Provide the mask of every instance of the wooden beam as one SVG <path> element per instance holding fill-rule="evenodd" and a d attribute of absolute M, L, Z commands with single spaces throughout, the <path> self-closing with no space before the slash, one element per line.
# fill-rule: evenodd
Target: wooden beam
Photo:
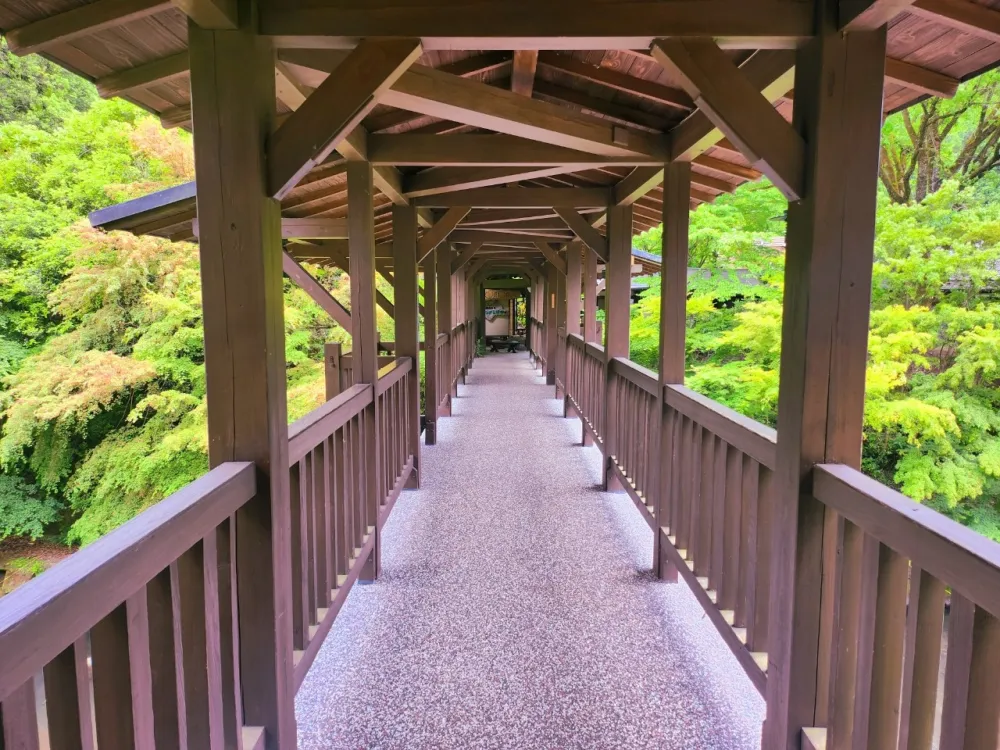
<path fill-rule="evenodd" d="M 597 229 L 572 208 L 555 208 L 556 212 L 581 241 L 585 243 L 603 262 L 607 262 L 608 256 L 607 239 L 597 231 Z"/>
<path fill-rule="evenodd" d="M 874 30 L 886 24 L 893 19 L 900 13 L 906 11 L 913 4 L 914 0 L 840 0 L 839 7 L 839 25 L 845 31 Z"/>
<path fill-rule="evenodd" d="M 305 174 L 329 155 L 375 105 L 384 93 L 422 53 L 419 40 L 403 39 L 394 41 L 377 42 L 366 40 L 360 43 L 341 64 L 279 129 L 268 142 L 269 190 L 279 199 L 289 192 Z"/>
<path fill-rule="evenodd" d="M 310 92 L 308 88 L 299 83 L 295 75 L 286 64 L 279 60 L 275 60 L 275 86 L 277 99 L 286 105 L 290 110 L 295 111 L 299 109 L 308 97 Z"/>
<path fill-rule="evenodd" d="M 599 188 L 500 188 L 492 187 L 468 190 L 463 192 L 418 198 L 414 200 L 415 205 L 424 206 L 446 207 L 459 205 L 483 208 L 530 208 L 563 206 L 568 207 L 607 207 L 610 195 L 607 190 Z"/>
<path fill-rule="evenodd" d="M 537 240 L 534 244 L 546 259 L 560 274 L 566 274 L 566 264 L 564 258 L 547 242 Z"/>
<path fill-rule="evenodd" d="M 482 167 L 521 166 L 569 166 L 578 165 L 581 170 L 601 166 L 663 165 L 660 156 L 606 156 L 553 145 L 511 135 L 483 134 L 416 135 L 406 134 L 368 135 L 368 157 L 374 165 Z"/>
<path fill-rule="evenodd" d="M 427 256 L 442 242 L 446 239 L 471 209 L 469 206 L 454 206 L 447 211 L 434 225 L 423 234 L 418 241 L 417 250 L 418 263 L 422 263 Z"/>
<path fill-rule="evenodd" d="M 463 226 L 485 226 L 510 223 L 514 224 L 519 223 L 549 219 L 559 217 L 552 208 L 536 208 L 534 209 L 481 209 L 473 210 L 462 222 Z"/>
<path fill-rule="evenodd" d="M 292 257 L 287 251 L 283 251 L 282 262 L 283 272 L 297 285 L 339 325 L 346 330 L 351 331 L 351 313 L 338 301 Z"/>
<path fill-rule="evenodd" d="M 940 98 L 953 98 L 961 81 L 950 76 L 903 61 L 891 58 L 885 58 L 885 78 L 915 91 Z"/>
<path fill-rule="evenodd" d="M 327 255 L 335 266 L 339 268 L 350 276 L 350 264 L 348 248 L 344 246 L 327 246 Z M 376 303 L 391 317 L 395 320 L 395 305 L 376 287 L 375 291 L 376 299 Z M 378 270 L 386 268 L 385 264 L 376 261 L 375 268 Z M 342 326 L 349 330 L 349 326 Z"/>
<path fill-rule="evenodd" d="M 439 372 L 436 343 L 437 337 L 437 282 L 436 251 L 432 248 L 424 260 L 423 271 L 424 305 L 425 309 L 424 320 L 424 362 L 425 366 L 424 385 L 425 446 L 436 445 L 436 425 L 438 413 L 437 383 Z M 418 241 L 417 256 L 420 261 L 420 250 Z M 441 377 L 447 377 L 443 371 Z"/>
<path fill-rule="evenodd" d="M 529 244 L 537 240 L 550 241 L 566 241 L 573 239 L 567 234 L 555 234 L 535 231 L 530 232 L 491 231 L 480 228 L 463 229 L 459 228 L 450 235 L 450 241 L 463 243 L 481 241 L 493 244 L 514 243 Z"/>
<path fill-rule="evenodd" d="M 511 92 L 531 98 L 535 79 L 535 75 L 539 54 L 537 50 L 514 50 L 511 82 Z"/>
<path fill-rule="evenodd" d="M 526 98 L 485 84 L 451 75 L 424 66 L 413 66 L 381 99 L 387 105 L 505 134 L 528 138 L 550 144 L 608 156 L 651 155 L 665 155 L 666 143 L 652 136 L 634 132 L 574 113 L 561 106 Z"/>
<path fill-rule="evenodd" d="M 664 68 L 680 79 L 685 88 L 712 122 L 736 144 L 751 164 L 765 173 L 789 200 L 799 200 L 803 193 L 803 166 L 805 145 L 802 139 L 721 49 L 712 40 L 694 40 L 662 39 L 653 44 L 652 53 Z"/>
<path fill-rule="evenodd" d="M 186 51 L 131 68 L 108 74 L 94 81 L 99 94 L 102 98 L 110 98 L 140 88 L 155 84 L 171 81 L 188 74 L 189 68 L 189 55 Z"/>
<path fill-rule="evenodd" d="M 281 250 L 279 205 L 267 196 L 264 142 L 274 122 L 273 53 L 269 45 L 248 27 L 233 31 L 206 31 L 189 22 L 187 32 L 191 63 L 191 98 L 194 114 L 194 154 L 197 165 L 196 192 L 201 231 L 199 247 L 202 287 L 209 464 L 214 467 L 233 461 L 253 461 L 257 478 L 255 496 L 238 510 L 228 529 L 239 537 L 231 568 L 239 572 L 232 595 L 239 603 L 238 612 L 219 606 L 214 611 L 236 616 L 216 633 L 215 654 L 209 650 L 209 675 L 221 662 L 223 679 L 215 682 L 215 716 L 240 717 L 239 693 L 244 726 L 264 727 L 269 749 L 295 745 L 291 515 L 282 281 L 283 255 Z M 212 734 L 229 746 L 238 745 L 240 728 L 233 720 L 223 722 L 224 734 Z M 214 699 L 204 694 L 194 697 L 205 711 Z M 229 535 L 222 534 L 218 552 L 229 549 Z M 205 539 L 217 541 L 215 532 Z"/>
<path fill-rule="evenodd" d="M 743 49 L 781 46 L 796 47 L 814 34 L 813 8 L 811 3 L 789 3 L 778 0 L 750 0 L 735 4 L 727 0 L 640 0 L 617 4 L 613 13 L 602 0 L 559 0 L 541 5 L 523 0 L 513 3 L 483 5 L 419 3 L 400 4 L 391 0 L 380 0 L 362 5 L 330 4 L 314 7 L 262 6 L 260 14 L 261 33 L 276 37 L 277 46 L 304 46 L 308 44 L 348 47 L 361 38 L 394 37 L 420 37 L 426 49 L 454 49 L 501 50 L 534 49 L 597 50 L 647 48 L 654 37 L 715 37 L 722 46 Z"/>
<path fill-rule="evenodd" d="M 663 179 L 663 167 L 636 167 L 630 174 L 613 187 L 613 204 L 618 205 L 630 205 L 662 183 Z"/>
<path fill-rule="evenodd" d="M 591 65 L 570 55 L 547 51 L 539 54 L 538 63 L 544 67 L 559 71 L 587 81 L 631 95 L 640 97 L 649 101 L 683 111 L 689 111 L 695 108 L 693 100 L 685 91 L 648 80 L 632 76 L 610 68 Z"/>
<path fill-rule="evenodd" d="M 918 0 L 908 9 L 911 14 L 926 18 L 993 43 L 1000 43 L 1000 11 L 968 0 Z"/>
<path fill-rule="evenodd" d="M 7 31 L 5 35 L 8 47 L 14 53 L 20 55 L 44 51 L 54 45 L 66 43 L 83 36 L 93 34 L 108 28 L 120 25 L 170 9 L 172 5 L 169 0 L 98 0 L 92 3 L 68 10 Z"/>
<path fill-rule="evenodd" d="M 795 55 L 789 50 L 758 50 L 738 68 L 764 96 L 769 101 L 774 102 L 793 88 L 794 67 Z M 735 153 L 740 152 L 728 141 L 704 111 L 695 111 L 677 126 L 670 131 L 671 160 L 691 160 L 712 146 L 727 148 Z"/>
<path fill-rule="evenodd" d="M 238 28 L 239 22 L 239 12 L 237 0 L 171 0 L 172 4 L 179 10 L 186 15 L 200 28 L 221 30 Z"/>
<path fill-rule="evenodd" d="M 561 103 L 567 103 L 580 107 L 585 115 L 594 115 L 629 128 L 660 134 L 668 128 L 670 122 L 663 116 L 593 96 L 584 92 L 555 84 L 545 80 L 539 80 L 535 82 L 534 92 L 536 97 L 542 97 Z"/>
<path fill-rule="evenodd" d="M 456 273 L 470 262 L 479 250 L 482 245 L 482 241 L 473 241 L 452 263 L 452 274 Z"/>
<path fill-rule="evenodd" d="M 480 167 L 476 168 L 456 167 L 443 167 L 429 169 L 411 176 L 404 181 L 403 189 L 406 196 L 412 198 L 511 183 L 575 171 L 575 166 L 548 166 L 544 167 Z"/>

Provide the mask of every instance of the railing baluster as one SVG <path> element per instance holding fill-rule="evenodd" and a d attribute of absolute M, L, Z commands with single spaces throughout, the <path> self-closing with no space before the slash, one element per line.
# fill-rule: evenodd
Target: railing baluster
<path fill-rule="evenodd" d="M 727 482 L 726 475 L 728 463 L 727 458 L 729 447 L 725 441 L 718 438 L 714 452 L 715 470 L 714 495 L 712 501 L 712 560 L 709 578 L 709 586 L 716 591 L 717 603 L 719 602 L 720 590 L 723 585 L 725 552 L 724 541 L 724 534 L 726 526 L 725 509 L 726 486 Z"/>
<path fill-rule="evenodd" d="M 50 750 L 92 750 L 94 746 L 90 682 L 87 665 L 87 644 L 85 635 L 55 657 L 43 670 L 46 712 Z M 175 680 L 172 695 L 174 718 L 176 722 L 177 690 Z M 162 709 L 162 714 L 169 714 L 171 707 L 168 702 Z M 29 719 L 35 718 L 33 709 L 27 709 Z M 151 648 L 151 657 L 158 658 L 156 651 Z M 172 660 L 173 649 L 171 645 L 168 653 Z M 10 743 L 12 747 L 29 746 Z M 175 722 L 173 735 L 178 735 Z M 32 702 L 34 699 L 34 687 L 32 683 Z M 164 733 L 168 742 L 172 737 Z M 157 737 L 162 736 L 158 730 Z"/>
<path fill-rule="evenodd" d="M 327 480 L 328 472 L 328 457 L 325 449 L 326 440 L 318 444 L 312 453 L 313 500 L 315 532 L 316 570 L 316 601 L 318 609 L 328 607 L 331 588 L 329 574 L 329 530 L 327 510 L 329 504 Z"/>
<path fill-rule="evenodd" d="M 759 486 L 758 463 L 749 456 L 744 454 L 742 472 L 741 503 L 741 540 L 739 552 L 737 597 L 735 615 L 735 625 L 744 628 L 754 621 L 756 601 L 755 587 L 756 583 L 757 550 L 757 495 Z"/>
<path fill-rule="evenodd" d="M 128 749 L 137 747 L 135 718 L 133 713 L 129 623 L 127 606 L 124 602 L 102 619 L 91 629 L 91 652 L 93 675 L 94 707 L 98 746 Z"/>
<path fill-rule="evenodd" d="M 0 729 L 4 747 L 20 750 L 39 750 L 39 738 L 37 704 L 34 679 L 30 679 L 12 693 L 5 697 L 0 705 Z"/>
<path fill-rule="evenodd" d="M 694 558 L 696 575 L 700 577 L 707 577 L 711 569 L 711 555 L 714 488 L 716 479 L 715 472 L 715 455 L 716 437 L 708 430 L 704 430 L 702 435 L 701 452 L 701 485 L 699 493 L 698 514 L 698 538 L 694 546 L 696 551 Z"/>
<path fill-rule="evenodd" d="M 939 580 L 915 566 L 911 570 L 906 629 L 906 645 L 901 705 L 899 750 L 931 750 L 933 742 L 941 659 L 946 587 Z"/>
<path fill-rule="evenodd" d="M 948 643 L 939 747 L 946 749 L 955 748 L 965 748 L 966 719 L 968 714 L 970 679 L 972 672 L 974 645 L 973 641 L 975 626 L 975 605 L 965 597 L 953 590 L 951 597 L 951 606 L 948 627 Z"/>
<path fill-rule="evenodd" d="M 154 707 L 154 732 L 158 745 L 164 747 L 186 747 L 186 721 L 184 717 L 183 687 L 178 680 L 177 660 L 180 642 L 180 608 L 175 592 L 173 565 L 162 571 L 147 584 L 146 589 L 149 629 L 149 638 L 152 700 Z M 50 733 L 54 723 L 65 724 L 65 720 L 53 720 L 47 673 L 46 691 L 49 707 Z M 90 715 L 88 702 L 86 717 L 89 724 Z M 74 650 L 83 650 L 79 641 Z M 86 662 L 84 661 L 84 677 L 86 674 Z"/>
<path fill-rule="evenodd" d="M 727 455 L 724 518 L 724 551 L 722 585 L 719 594 L 720 609 L 735 611 L 737 601 L 740 553 L 741 514 L 742 468 L 742 452 L 730 445 Z"/>
<path fill-rule="evenodd" d="M 306 589 L 308 582 L 307 569 L 306 538 L 308 533 L 306 521 L 306 505 L 303 497 L 304 489 L 300 480 L 303 470 L 303 461 L 290 465 L 290 497 L 292 577 L 292 589 L 293 649 L 303 650 L 308 642 L 308 596 Z"/>
<path fill-rule="evenodd" d="M 875 616 L 873 666 L 868 739 L 868 747 L 896 747 L 898 740 L 899 720 L 907 598 L 909 563 L 904 557 L 885 545 L 880 545 L 877 600 Z"/>

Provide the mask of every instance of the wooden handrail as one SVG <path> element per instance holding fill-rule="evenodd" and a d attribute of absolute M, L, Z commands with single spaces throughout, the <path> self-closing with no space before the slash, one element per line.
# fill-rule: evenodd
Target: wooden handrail
<path fill-rule="evenodd" d="M 611 360 L 610 367 L 613 374 L 627 380 L 655 398 L 658 394 L 658 376 L 653 372 L 623 357 L 616 357 Z"/>
<path fill-rule="evenodd" d="M 592 342 L 587 342 L 585 346 L 585 351 L 587 355 L 602 362 L 606 362 L 606 356 L 605 349 L 602 345 Z"/>
<path fill-rule="evenodd" d="M 256 473 L 253 463 L 233 462 L 222 464 L 65 560 L 0 600 L 0 701 L 19 688 L 69 646 L 249 501 L 256 493 Z"/>
<path fill-rule="evenodd" d="M 408 357 L 398 359 L 379 370 L 378 380 L 375 390 L 375 396 L 380 395 L 405 376 L 412 368 L 412 360 Z"/>
<path fill-rule="evenodd" d="M 672 407 L 740 451 L 750 456 L 769 469 L 776 469 L 776 431 L 710 399 L 692 390 L 680 385 L 665 385 L 664 398 L 668 406 Z"/>
<path fill-rule="evenodd" d="M 438 334 L 435 341 L 437 346 L 439 346 L 446 341 L 448 341 L 450 337 L 448 333 L 443 332 Z"/>
<path fill-rule="evenodd" d="M 333 434 L 351 419 L 362 411 L 373 399 L 373 387 L 369 384 L 353 385 L 337 396 L 298 420 L 289 426 L 289 463 L 293 464 L 297 462 L 318 444 Z"/>
<path fill-rule="evenodd" d="M 815 466 L 813 477 L 813 495 L 823 503 L 836 511 L 883 544 L 912 561 L 914 565 L 929 573 L 996 617 L 1000 617 L 1000 545 L 968 528 L 845 465 L 825 464 Z"/>

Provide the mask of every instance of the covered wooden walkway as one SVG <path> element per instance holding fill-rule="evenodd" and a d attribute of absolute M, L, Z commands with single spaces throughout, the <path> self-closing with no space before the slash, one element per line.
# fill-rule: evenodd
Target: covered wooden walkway
<path fill-rule="evenodd" d="M 562 404 L 523 353 L 489 355 L 476 361 L 453 403 L 453 418 L 439 422 L 438 444 L 423 451 L 424 483 L 399 501 L 383 534 L 382 576 L 373 585 L 354 588 L 300 689 L 295 703 L 300 749 L 333 748 L 656 748 L 738 750 L 758 748 L 765 704 L 687 588 L 658 581 L 651 571 L 653 533 L 625 494 L 601 492 L 602 462 L 598 449 L 580 447 L 580 421 L 563 418 Z"/>

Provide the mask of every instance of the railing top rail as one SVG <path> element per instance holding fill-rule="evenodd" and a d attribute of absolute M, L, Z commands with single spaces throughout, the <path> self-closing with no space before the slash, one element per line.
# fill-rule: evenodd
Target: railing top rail
<path fill-rule="evenodd" d="M 412 368 L 412 359 L 408 357 L 402 357 L 380 369 L 377 383 L 375 391 L 376 395 L 380 395 L 405 376 Z"/>
<path fill-rule="evenodd" d="M 664 395 L 667 404 L 710 431 L 730 445 L 750 456 L 769 469 L 776 469 L 776 443 L 777 435 L 774 429 L 755 421 L 692 390 L 680 385 L 666 385 Z"/>
<path fill-rule="evenodd" d="M 449 334 L 442 332 L 437 335 L 436 340 L 436 345 L 439 346 L 450 339 Z"/>
<path fill-rule="evenodd" d="M 585 350 L 588 355 L 605 363 L 606 359 L 605 349 L 602 345 L 592 342 L 587 342 L 585 346 Z"/>
<path fill-rule="evenodd" d="M 12 693 L 85 633 L 253 497 L 256 491 L 256 475 L 253 463 L 235 462 L 222 464 L 60 563 L 0 600 L 0 701 Z"/>
<path fill-rule="evenodd" d="M 567 335 L 567 345 L 575 346 L 582 349 L 585 348 L 586 343 L 583 337 L 578 334 L 571 333 Z"/>
<path fill-rule="evenodd" d="M 610 361 L 612 373 L 627 380 L 654 397 L 658 396 L 658 377 L 656 373 L 623 357 L 615 357 Z"/>
<path fill-rule="evenodd" d="M 332 435 L 352 418 L 362 411 L 373 399 L 373 387 L 369 384 L 359 384 L 351 387 L 301 418 L 289 426 L 289 463 L 293 465 L 321 442 Z"/>
<path fill-rule="evenodd" d="M 813 493 L 815 497 L 888 547 L 911 560 L 914 566 L 926 571 L 996 617 L 1000 617 L 1000 545 L 995 542 L 849 467 L 837 464 L 823 464 L 815 467 Z"/>

